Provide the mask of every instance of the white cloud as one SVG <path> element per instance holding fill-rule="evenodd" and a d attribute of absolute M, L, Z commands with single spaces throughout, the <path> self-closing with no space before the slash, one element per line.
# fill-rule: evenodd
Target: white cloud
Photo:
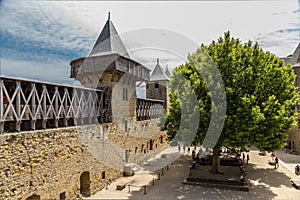
<path fill-rule="evenodd" d="M 59 62 L 54 62 L 49 64 L 47 63 L 34 62 L 22 61 L 18 61 L 5 59 L 1 59 L 1 62 L 0 75 L 5 77 L 9 77 L 23 79 L 27 79 L 41 81 L 45 81 L 50 83 L 54 83 L 72 85 L 77 85 L 79 84 L 75 81 L 69 78 L 70 72 L 70 67 L 66 65 L 61 65 L 61 63 Z"/>
<path fill-rule="evenodd" d="M 58 75 L 62 80 L 69 75 L 69 71 L 52 66 L 68 66 L 69 59 L 87 55 L 94 43 L 107 18 L 107 12 L 111 10 L 111 18 L 130 52 L 138 47 L 144 48 L 161 49 L 155 52 L 136 51 L 133 58 L 149 66 L 155 66 L 156 57 L 160 58 L 164 66 L 168 64 L 170 68 L 177 66 L 187 54 L 195 51 L 197 46 L 203 43 L 207 44 L 221 36 L 225 31 L 230 30 L 233 36 L 240 38 L 244 41 L 250 39 L 258 42 L 264 49 L 272 52 L 279 56 L 285 56 L 293 52 L 299 41 L 299 31 L 286 31 L 292 29 L 299 29 L 299 12 L 297 0 L 283 1 L 256 1 L 206 2 L 119 2 L 85 1 L 13 1 L 5 0 L 0 3 L 1 14 L 0 19 L 1 42 L 8 42 L 10 44 L 1 44 L 1 51 L 5 50 L 1 58 L 1 70 L 9 73 L 26 74 L 26 69 L 40 72 L 34 75 L 39 78 L 43 65 L 47 69 L 51 68 L 57 70 L 50 73 L 54 74 L 65 73 L 65 77 Z M 151 29 L 144 27 L 157 27 Z M 11 57 L 6 57 L 9 53 Z M 10 70 L 20 70 L 15 72 Z"/>

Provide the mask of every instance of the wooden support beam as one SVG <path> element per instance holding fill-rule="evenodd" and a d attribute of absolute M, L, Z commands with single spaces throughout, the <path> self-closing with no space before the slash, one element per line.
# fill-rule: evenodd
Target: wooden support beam
<path fill-rule="evenodd" d="M 22 120 L 20 115 L 21 113 L 21 83 L 20 81 L 16 81 L 16 88 L 17 92 L 16 99 L 16 106 L 15 104 L 16 112 L 16 131 L 20 132 L 21 128 L 21 120 Z"/>
<path fill-rule="evenodd" d="M 43 114 L 42 119 L 42 128 L 45 129 L 47 128 L 47 97 L 46 99 L 47 95 L 47 88 L 45 84 L 43 84 L 42 87 L 43 88 L 42 97 L 41 96 L 42 100 L 42 110 Z"/>
<path fill-rule="evenodd" d="M 0 128 L 0 132 L 3 132 L 4 130 L 4 117 L 3 119 L 4 111 L 4 100 L 3 102 L 4 98 L 3 87 L 4 81 L 0 79 L 0 123 L 3 123 Z M 1 128 L 3 125 L 3 129 Z"/>
<path fill-rule="evenodd" d="M 65 86 L 64 91 L 64 98 L 63 96 L 64 102 L 61 104 L 64 104 L 64 109 L 65 113 L 64 118 L 64 126 L 67 127 L 68 125 L 68 112 L 70 108 L 70 106 L 68 109 L 68 90 Z"/>
<path fill-rule="evenodd" d="M 54 97 L 55 98 L 54 101 L 54 113 L 55 123 L 55 127 L 58 128 L 59 114 L 59 108 L 58 104 L 59 100 L 59 93 L 58 88 L 59 87 L 55 86 L 55 90 Z"/>
<path fill-rule="evenodd" d="M 31 130 L 35 130 L 36 128 L 36 106 L 37 108 L 36 101 L 36 96 L 37 92 L 35 87 L 35 83 L 31 83 L 31 89 L 33 92 L 33 93 L 31 97 L 31 110 L 33 118 L 32 116 L 31 121 Z"/>

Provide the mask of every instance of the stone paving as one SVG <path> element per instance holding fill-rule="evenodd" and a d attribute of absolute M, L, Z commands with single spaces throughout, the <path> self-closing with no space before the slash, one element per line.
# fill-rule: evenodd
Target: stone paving
<path fill-rule="evenodd" d="M 275 156 L 279 156 L 278 157 L 282 162 L 281 164 L 285 167 L 291 172 L 294 174 L 295 168 L 297 164 L 300 165 L 300 155 L 290 154 L 291 153 L 286 153 L 285 150 L 275 151 Z M 298 175 L 299 181 L 300 179 L 300 175 Z"/>
<path fill-rule="evenodd" d="M 247 167 L 247 178 L 250 184 L 250 191 L 248 192 L 214 188 L 209 188 L 201 186 L 187 185 L 182 184 L 183 180 L 189 173 L 189 164 L 191 160 L 191 156 L 186 153 L 178 153 L 176 148 L 168 148 L 144 164 L 134 176 L 130 177 L 122 177 L 110 185 L 107 190 L 105 189 L 86 199 L 173 199 L 244 199 L 248 199 L 269 200 L 273 199 L 292 200 L 300 199 L 300 190 L 295 189 L 291 184 L 290 179 L 298 179 L 290 165 L 295 164 L 299 161 L 300 156 L 295 157 L 287 155 L 283 152 L 275 152 L 280 159 L 279 163 L 280 165 L 278 169 L 274 169 L 274 166 L 269 165 L 268 162 L 271 158 L 270 154 L 263 156 L 258 155 L 258 150 L 251 149 L 250 154 L 250 161 Z M 127 183 L 126 187 L 121 191 L 116 190 L 116 185 L 121 183 Z M 164 170 L 162 176 L 162 170 L 153 166 L 160 163 Z M 167 154 L 163 159 L 161 154 Z M 283 160 L 287 161 L 288 158 L 290 162 L 284 163 Z M 144 188 L 146 184 L 146 195 Z M 169 163 L 166 165 L 161 163 Z M 168 171 L 166 168 L 168 165 Z"/>

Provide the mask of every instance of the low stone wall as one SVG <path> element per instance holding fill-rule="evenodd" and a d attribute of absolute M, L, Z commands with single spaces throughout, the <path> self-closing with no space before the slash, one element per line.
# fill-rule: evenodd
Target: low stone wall
<path fill-rule="evenodd" d="M 122 171 L 116 169 L 112 166 L 106 165 L 102 163 L 89 151 L 88 146 L 81 138 L 82 131 L 93 132 L 93 131 L 103 130 L 106 140 L 101 141 L 110 141 L 120 147 L 120 149 L 125 148 L 129 150 L 129 158 L 133 157 L 132 151 L 141 151 L 142 146 L 149 152 L 158 151 L 166 146 L 166 133 L 159 131 L 150 137 L 144 138 L 139 138 L 133 137 L 119 130 L 115 124 L 110 124 L 73 127 L 24 132 L 0 135 L 0 199 L 58 199 L 62 198 L 73 199 L 80 199 L 81 195 L 85 196 L 92 194 L 104 188 L 108 182 L 114 180 L 122 175 Z M 150 140 L 152 140 L 152 151 L 149 145 Z M 125 152 L 123 155 L 117 155 L 120 157 L 125 156 Z M 132 148 L 128 148 L 129 143 Z M 111 159 L 114 159 L 112 155 Z"/>

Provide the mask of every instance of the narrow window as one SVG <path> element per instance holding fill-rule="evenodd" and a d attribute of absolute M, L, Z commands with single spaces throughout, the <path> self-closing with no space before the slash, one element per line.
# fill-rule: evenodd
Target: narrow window
<path fill-rule="evenodd" d="M 126 99 L 125 94 L 126 91 L 125 90 L 127 89 L 123 88 L 123 99 L 125 102 L 125 97 Z"/>
<path fill-rule="evenodd" d="M 128 121 L 126 119 L 124 122 L 124 129 L 127 134 L 128 131 Z"/>
<path fill-rule="evenodd" d="M 123 99 L 124 101 L 128 101 L 128 89 L 127 88 L 123 88 Z"/>
<path fill-rule="evenodd" d="M 102 174 L 102 179 L 105 179 L 105 171 L 103 171 Z"/>

